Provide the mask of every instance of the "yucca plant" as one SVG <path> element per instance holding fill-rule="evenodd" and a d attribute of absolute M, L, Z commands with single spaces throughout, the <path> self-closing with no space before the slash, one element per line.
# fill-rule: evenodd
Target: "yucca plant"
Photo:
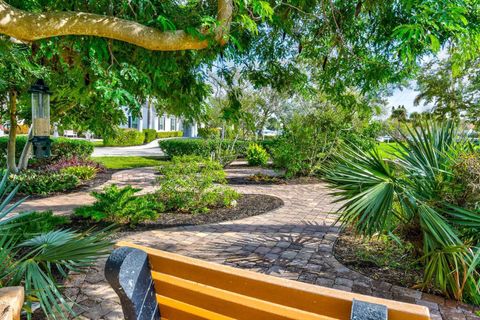
<path fill-rule="evenodd" d="M 479 285 L 479 270 L 480 256 L 479 243 L 480 212 L 477 204 L 460 206 L 450 195 L 459 182 L 453 170 L 461 153 L 473 152 L 469 142 L 460 136 L 457 125 L 452 120 L 440 123 L 425 123 L 418 127 L 409 130 L 398 143 L 395 160 L 384 160 L 376 150 L 364 151 L 351 146 L 345 146 L 342 152 L 338 153 L 332 167 L 325 173 L 326 179 L 339 201 L 343 201 L 340 218 L 343 226 L 350 225 L 360 234 L 370 236 L 380 233 L 396 234 L 401 229 L 412 238 L 425 269 L 422 287 L 433 286 L 449 297 L 479 304 L 480 300 Z"/>
<path fill-rule="evenodd" d="M 19 206 L 25 199 L 12 203 L 14 197 L 20 186 L 8 179 L 8 174 L 5 174 L 0 182 L 0 286 L 24 286 L 27 298 L 25 308 L 30 319 L 33 302 L 38 301 L 44 313 L 49 317 L 55 319 L 61 318 L 66 319 L 74 313 L 71 305 L 62 294 L 60 285 L 56 279 L 58 274 L 66 277 L 69 271 L 80 271 L 92 265 L 98 257 L 108 254 L 111 243 L 106 239 L 107 235 L 104 231 L 100 232 L 80 233 L 70 230 L 55 230 L 42 234 L 34 235 L 29 239 L 21 241 L 18 232 L 27 219 L 17 219 L 30 213 L 12 214 L 13 210 Z"/>

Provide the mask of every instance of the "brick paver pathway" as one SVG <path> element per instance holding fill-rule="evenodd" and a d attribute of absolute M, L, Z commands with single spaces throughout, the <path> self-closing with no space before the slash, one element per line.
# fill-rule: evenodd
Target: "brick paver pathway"
<path fill-rule="evenodd" d="M 332 203 L 332 199 L 323 183 L 313 185 L 275 185 L 235 186 L 240 192 L 268 194 L 279 197 L 285 202 L 284 206 L 268 213 L 239 220 L 206 225 L 181 227 L 137 233 L 122 239 L 140 244 L 205 260 L 253 270 L 272 275 L 358 293 L 423 305 L 429 307 L 433 319 L 458 320 L 480 319 L 474 315 L 473 307 L 405 288 L 380 281 L 376 281 L 347 268 L 337 261 L 332 254 L 333 245 L 338 236 L 339 229 L 334 224 L 336 217 L 334 213 L 338 205 Z M 103 260 L 86 275 L 73 275 L 67 284 L 67 295 L 78 303 L 77 309 L 81 319 L 123 319 L 118 299 L 103 277 Z"/>
<path fill-rule="evenodd" d="M 24 202 L 12 212 L 14 213 L 26 211 L 40 211 L 51 210 L 58 215 L 66 215 L 71 214 L 76 207 L 92 204 L 95 199 L 90 194 L 91 191 L 99 191 L 108 185 L 115 184 L 121 186 L 131 185 L 142 189 L 141 193 L 152 192 L 155 179 L 155 168 L 139 168 L 135 169 L 124 170 L 114 173 L 109 181 L 88 191 L 82 191 L 59 195 L 52 197 L 40 198 L 28 200 Z"/>

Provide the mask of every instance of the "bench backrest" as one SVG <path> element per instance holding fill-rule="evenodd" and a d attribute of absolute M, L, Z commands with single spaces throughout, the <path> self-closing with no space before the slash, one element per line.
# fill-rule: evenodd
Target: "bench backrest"
<path fill-rule="evenodd" d="M 75 134 L 74 130 L 64 130 L 64 135 L 75 135 Z"/>
<path fill-rule="evenodd" d="M 428 309 L 426 307 L 351 293 L 261 274 L 245 270 L 225 266 L 128 243 L 120 243 L 119 245 L 135 249 L 121 248 L 122 256 L 128 256 L 131 252 L 135 252 L 126 266 L 118 267 L 119 260 L 124 259 L 115 257 L 115 251 L 107 262 L 106 277 L 120 296 L 126 319 L 146 319 L 159 310 L 161 319 L 241 319 L 249 320 L 260 319 L 276 320 L 297 319 L 327 320 L 340 319 L 386 319 L 395 320 L 430 320 Z M 122 280 L 130 287 L 133 281 L 121 273 L 126 272 L 138 280 L 148 274 L 146 279 L 141 279 L 141 284 L 126 289 L 122 288 Z M 133 287 L 150 288 L 155 293 L 135 293 Z M 140 300 L 142 305 L 132 306 L 132 298 L 136 296 Z M 139 269 L 141 264 L 146 269 L 136 274 L 132 273 L 132 267 Z M 371 312 L 370 317 L 361 318 L 361 312 Z M 143 309 L 148 309 L 145 318 L 142 318 Z M 116 266 L 111 267 L 111 259 L 115 260 Z M 357 318 L 351 315 L 357 311 Z M 142 253 L 146 262 L 142 263 Z M 151 302 L 144 296 L 150 296 Z"/>

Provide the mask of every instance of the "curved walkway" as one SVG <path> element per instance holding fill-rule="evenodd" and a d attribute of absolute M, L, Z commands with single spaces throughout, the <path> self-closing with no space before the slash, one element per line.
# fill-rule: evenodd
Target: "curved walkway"
<path fill-rule="evenodd" d="M 159 146 L 158 141 L 161 139 L 156 139 L 147 144 L 143 145 L 136 146 L 122 147 L 95 147 L 93 152 L 92 157 L 111 156 L 144 156 L 159 157 L 163 157 L 166 155 Z"/>
<path fill-rule="evenodd" d="M 467 320 L 480 318 L 475 316 L 473 307 L 416 291 L 371 279 L 345 267 L 333 257 L 332 250 L 334 243 L 338 236 L 339 228 L 334 225 L 337 216 L 333 212 L 338 208 L 323 183 L 313 185 L 252 185 L 235 187 L 239 192 L 267 194 L 283 198 L 284 206 L 268 213 L 239 220 L 198 226 L 191 226 L 143 232 L 130 235 L 122 239 L 128 241 L 205 260 L 253 270 L 272 275 L 358 293 L 424 305 L 430 308 L 432 319 Z M 66 285 L 66 294 L 79 305 L 75 307 L 80 315 L 80 319 L 124 319 L 118 299 L 103 277 L 103 259 L 85 275 L 72 275 Z M 252 174 L 250 170 L 246 169 L 245 174 Z"/>
<path fill-rule="evenodd" d="M 90 195 L 90 192 L 95 191 L 99 191 L 108 185 L 115 184 L 121 186 L 131 185 L 142 190 L 140 193 L 147 193 L 153 191 L 155 180 L 155 168 L 138 168 L 134 169 L 122 170 L 114 173 L 109 181 L 90 190 L 74 192 L 51 197 L 39 198 L 28 200 L 24 202 L 11 213 L 14 213 L 28 211 L 40 211 L 51 210 L 58 215 L 67 215 L 72 213 L 75 208 L 82 206 L 91 204 L 95 201 L 94 197 Z"/>

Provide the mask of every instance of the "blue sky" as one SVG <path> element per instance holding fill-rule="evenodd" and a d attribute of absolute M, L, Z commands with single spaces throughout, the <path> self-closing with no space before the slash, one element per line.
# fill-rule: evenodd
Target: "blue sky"
<path fill-rule="evenodd" d="M 404 88 L 403 90 L 397 89 L 394 91 L 392 96 L 388 97 L 388 104 L 387 111 L 390 112 L 391 107 L 395 106 L 396 107 L 400 105 L 404 105 L 409 113 L 414 112 L 421 112 L 429 109 L 429 106 L 424 106 L 423 103 L 415 107 L 413 102 L 418 93 L 415 89 Z M 412 88 L 415 88 L 415 85 L 412 85 Z"/>

